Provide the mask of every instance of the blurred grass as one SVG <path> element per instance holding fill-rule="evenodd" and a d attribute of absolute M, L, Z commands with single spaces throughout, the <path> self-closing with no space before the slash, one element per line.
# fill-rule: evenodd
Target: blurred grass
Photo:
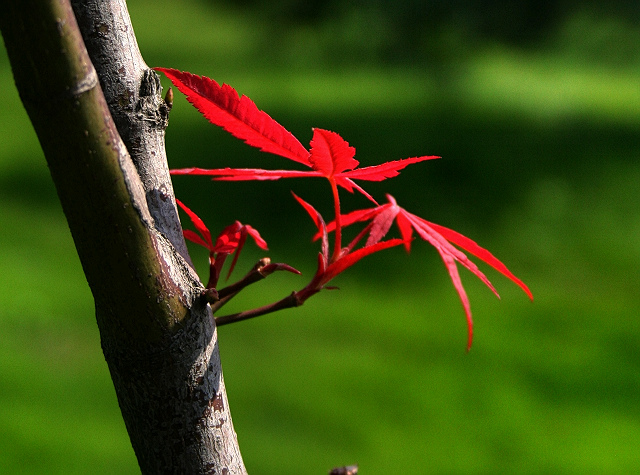
<path fill-rule="evenodd" d="M 537 299 L 532 304 L 505 279 L 488 270 L 503 298 L 501 302 L 467 274 L 463 275 L 477 324 L 473 351 L 465 354 L 465 323 L 460 304 L 434 251 L 418 243 L 409 259 L 398 249 L 364 261 L 336 282 L 343 290 L 319 294 L 302 308 L 220 329 L 220 345 L 234 421 L 249 473 L 325 473 L 334 466 L 359 462 L 362 473 L 630 473 L 639 466 L 640 414 L 640 339 L 638 270 L 640 266 L 640 102 L 637 41 L 638 29 L 579 14 L 561 31 L 533 50 L 486 43 L 469 44 L 454 33 L 439 39 L 440 62 L 390 64 L 378 61 L 364 40 L 377 25 L 335 23 L 317 27 L 272 25 L 252 11 L 195 2 L 143 1 L 129 5 L 140 45 L 148 64 L 176 67 L 229 82 L 307 143 L 312 125 L 336 130 L 356 148 L 362 165 L 423 154 L 441 154 L 444 159 L 416 166 L 394 180 L 369 187 L 377 197 L 389 189 L 408 210 L 464 233 L 491 250 L 531 287 Z M 0 84 L 5 91 L 0 118 L 0 473 L 138 473 L 100 348 L 91 299 L 37 141 L 19 101 L 3 50 L 0 56 Z M 326 186 L 308 182 L 218 184 L 183 177 L 175 182 L 177 194 L 214 227 L 239 219 L 258 227 L 271 246 L 271 256 L 312 273 L 317 248 L 307 241 L 313 226 L 288 195 L 291 188 L 330 216 Z M 171 166 L 287 166 L 279 159 L 256 152 L 213 128 L 178 96 L 166 139 Z M 263 304 L 273 292 L 280 296 L 304 284 L 293 276 L 274 276 L 235 303 L 237 307 Z M 346 196 L 346 207 L 368 206 L 360 198 Z M 248 248 L 243 259 L 246 268 L 260 254 Z"/>

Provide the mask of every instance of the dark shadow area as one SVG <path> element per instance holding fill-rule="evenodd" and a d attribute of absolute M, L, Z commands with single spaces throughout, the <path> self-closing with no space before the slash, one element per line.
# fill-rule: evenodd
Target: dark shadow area
<path fill-rule="evenodd" d="M 587 11 L 597 18 L 607 18 L 635 25 L 640 19 L 640 4 L 634 0 L 598 1 L 560 0 L 542 3 L 531 0 L 516 2 L 505 0 L 478 1 L 474 0 L 403 0 L 399 1 L 379 0 L 350 2 L 346 3 L 339 0 L 251 0 L 231 1 L 227 0 L 222 3 L 249 16 L 256 15 L 272 24 L 271 36 L 276 43 L 286 29 L 305 28 L 318 28 L 334 23 L 336 32 L 343 32 L 343 25 L 350 24 L 352 41 L 333 45 L 328 56 L 335 62 L 354 60 L 353 49 L 367 54 L 354 57 L 367 61 L 373 60 L 387 64 L 426 62 L 433 64 L 433 60 L 447 62 L 453 53 L 450 41 L 457 35 L 469 42 L 495 42 L 523 48 L 534 48 L 545 42 L 558 28 L 578 11 Z M 375 36 L 375 32 L 383 32 L 383 37 Z"/>

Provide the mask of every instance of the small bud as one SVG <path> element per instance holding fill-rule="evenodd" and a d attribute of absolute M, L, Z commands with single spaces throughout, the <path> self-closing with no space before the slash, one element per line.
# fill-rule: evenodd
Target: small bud
<path fill-rule="evenodd" d="M 206 288 L 202 293 L 203 298 L 204 296 L 205 301 L 211 304 L 215 303 L 220 300 L 219 297 L 217 290 L 214 288 Z"/>
<path fill-rule="evenodd" d="M 170 86 L 165 96 L 164 100 L 166 104 L 168 110 L 172 110 L 171 109 L 173 105 L 173 92 L 171 87 Z"/>
<path fill-rule="evenodd" d="M 262 258 L 254 265 L 253 270 L 258 271 L 256 272 L 262 273 L 263 269 L 271 263 L 271 259 L 269 257 L 265 257 L 263 258 Z"/>

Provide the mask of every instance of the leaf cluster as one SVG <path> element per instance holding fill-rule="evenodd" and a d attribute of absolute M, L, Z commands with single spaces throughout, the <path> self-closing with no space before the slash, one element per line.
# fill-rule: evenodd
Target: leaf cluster
<path fill-rule="evenodd" d="M 305 169 L 274 170 L 259 168 L 222 168 L 217 169 L 187 168 L 170 170 L 173 175 L 207 175 L 218 181 L 261 181 L 310 177 L 326 179 L 330 186 L 334 210 L 334 220 L 327 224 L 321 214 L 309 203 L 294 194 L 296 200 L 310 216 L 318 229 L 315 239 L 322 239 L 316 273 L 305 287 L 270 305 L 215 319 L 219 325 L 254 317 L 285 308 L 302 305 L 308 298 L 326 288 L 335 277 L 368 255 L 400 245 L 410 252 L 415 234 L 436 248 L 444 263 L 462 303 L 468 326 L 467 350 L 471 347 L 473 336 L 473 323 L 469 300 L 461 281 L 457 266 L 458 262 L 473 273 L 499 297 L 497 292 L 489 280 L 462 250 L 467 251 L 516 283 L 532 299 L 532 294 L 526 285 L 508 270 L 502 262 L 472 240 L 448 228 L 430 222 L 400 207 L 393 196 L 387 195 L 387 203 L 380 205 L 358 182 L 376 182 L 395 177 L 408 165 L 439 158 L 435 156 L 422 156 L 387 162 L 379 165 L 360 168 L 355 156 L 356 150 L 336 132 L 314 128 L 309 150 L 290 132 L 259 108 L 247 96 L 241 96 L 231 87 L 208 78 L 167 68 L 155 68 L 165 75 L 208 120 L 254 148 L 289 159 Z M 240 282 L 221 290 L 217 289 L 220 273 L 227 256 L 236 252 L 228 273 L 232 271 L 247 237 L 251 237 L 260 248 L 266 250 L 266 243 L 255 229 L 237 221 L 223 230 L 214 243 L 209 230 L 198 216 L 179 200 L 179 205 L 189 217 L 197 231 L 184 230 L 185 238 L 208 249 L 210 254 L 210 274 L 205 294 L 215 311 L 246 286 L 278 270 L 300 273 L 286 264 L 272 264 L 269 258 L 262 259 Z M 357 210 L 345 214 L 341 211 L 339 187 L 351 193 L 357 191 L 373 203 L 374 207 Z M 348 245 L 342 246 L 342 228 L 355 224 L 364 224 L 363 228 Z M 384 240 L 395 221 L 401 237 Z"/>

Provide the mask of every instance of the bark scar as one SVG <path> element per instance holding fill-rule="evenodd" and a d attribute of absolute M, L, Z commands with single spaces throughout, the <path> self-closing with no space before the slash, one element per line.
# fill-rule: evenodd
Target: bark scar
<path fill-rule="evenodd" d="M 150 69 L 146 69 L 141 80 L 139 91 L 139 99 L 136 105 L 136 113 L 139 120 L 152 123 L 156 127 L 166 129 L 168 122 L 169 109 L 166 103 L 161 97 L 162 88 L 159 76 L 156 72 Z"/>
<path fill-rule="evenodd" d="M 96 71 L 92 65 L 90 65 L 86 74 L 72 85 L 66 87 L 64 91 L 56 95 L 53 99 L 55 101 L 61 101 L 71 99 L 81 95 L 82 94 L 93 89 L 99 84 L 99 80 Z"/>

